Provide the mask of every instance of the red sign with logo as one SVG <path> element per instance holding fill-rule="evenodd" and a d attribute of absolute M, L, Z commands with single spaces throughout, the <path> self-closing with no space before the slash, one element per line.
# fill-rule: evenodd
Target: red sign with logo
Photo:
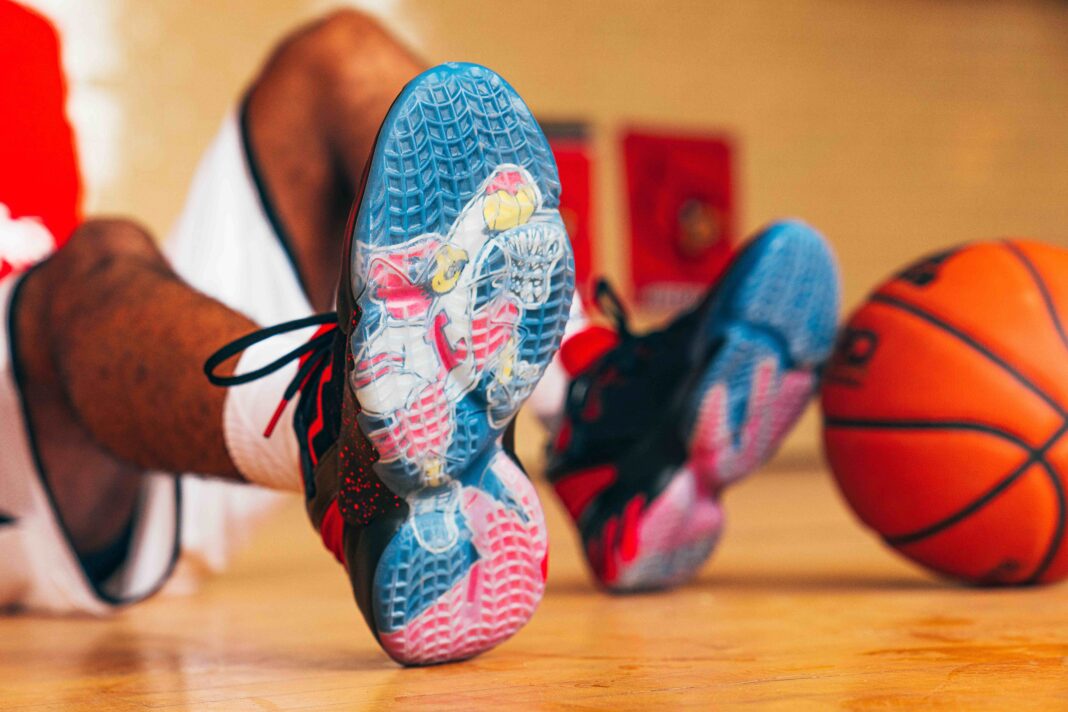
<path fill-rule="evenodd" d="M 623 142 L 629 208 L 631 243 L 630 249 L 631 277 L 637 302 L 649 308 L 678 308 L 690 305 L 699 298 L 723 268 L 730 256 L 735 238 L 735 197 L 732 182 L 732 147 L 724 137 L 686 137 L 632 132 L 625 135 Z"/>

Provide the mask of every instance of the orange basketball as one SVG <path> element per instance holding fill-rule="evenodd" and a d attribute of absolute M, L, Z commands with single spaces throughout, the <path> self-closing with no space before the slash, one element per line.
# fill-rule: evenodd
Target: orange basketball
<path fill-rule="evenodd" d="M 822 400 L 826 456 L 845 497 L 862 520 L 905 556 L 938 572 L 969 581 L 1004 584 L 1052 582 L 1068 576 L 1068 545 L 1065 541 L 1068 458 L 1068 356 L 1068 250 L 1032 242 L 1014 240 L 969 245 L 922 259 L 881 286 L 848 320 L 824 377 Z"/>

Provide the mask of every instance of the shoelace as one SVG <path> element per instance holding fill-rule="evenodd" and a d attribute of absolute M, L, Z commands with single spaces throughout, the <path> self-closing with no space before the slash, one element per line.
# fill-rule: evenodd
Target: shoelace
<path fill-rule="evenodd" d="M 613 322 L 617 332 L 623 340 L 631 338 L 633 334 L 629 327 L 629 316 L 627 310 L 615 290 L 605 278 L 600 277 L 595 286 L 594 299 L 600 311 Z"/>
<path fill-rule="evenodd" d="M 601 362 L 603 366 L 610 368 L 619 373 L 630 375 L 649 367 L 648 354 L 651 340 L 655 341 L 662 332 L 654 332 L 647 334 L 635 334 L 630 327 L 630 319 L 628 311 L 615 289 L 603 277 L 598 279 L 594 291 L 594 301 L 598 308 L 613 324 L 614 328 L 620 339 L 619 345 L 611 350 Z"/>
<path fill-rule="evenodd" d="M 231 387 L 254 381 L 277 371 L 292 361 L 308 356 L 284 391 L 283 397 L 271 418 L 264 432 L 264 437 L 269 437 L 290 400 L 305 387 L 311 376 L 329 357 L 337 326 L 337 312 L 327 312 L 286 322 L 252 332 L 227 344 L 215 352 L 206 360 L 203 370 L 209 381 L 214 385 L 222 387 Z M 316 334 L 312 339 L 265 365 L 247 373 L 226 376 L 215 372 L 224 362 L 251 347 L 275 336 L 296 331 L 313 326 L 333 325 L 330 329 Z"/>

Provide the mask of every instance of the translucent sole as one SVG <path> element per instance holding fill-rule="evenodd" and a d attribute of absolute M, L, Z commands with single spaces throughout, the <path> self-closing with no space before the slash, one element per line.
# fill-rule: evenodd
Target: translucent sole
<path fill-rule="evenodd" d="M 637 532 L 628 551 L 616 548 L 609 568 L 615 575 L 604 585 L 619 591 L 658 589 L 677 585 L 693 577 L 714 549 L 722 532 L 723 519 L 717 496 L 722 488 L 752 472 L 774 454 L 814 393 L 818 369 L 833 349 L 839 303 L 839 282 L 833 254 L 820 235 L 802 223 L 788 222 L 775 224 L 755 239 L 726 275 L 707 330 L 708 337 L 722 342 L 702 377 L 682 426 L 689 446 L 689 458 L 668 485 L 634 522 Z"/>
<path fill-rule="evenodd" d="M 575 288 L 572 251 L 559 213 L 559 180 L 549 147 L 530 111 L 506 82 L 488 69 L 470 64 L 446 64 L 428 71 L 409 84 L 389 112 L 379 136 L 355 227 L 351 288 L 363 316 L 352 335 L 352 387 L 361 405 L 360 426 L 380 454 L 375 471 L 385 485 L 408 502 L 409 516 L 377 562 L 372 602 L 380 639 L 393 657 L 409 664 L 441 662 L 475 655 L 514 634 L 531 616 L 543 590 L 546 533 L 540 505 L 527 479 L 501 451 L 500 435 L 536 385 L 560 344 Z"/>

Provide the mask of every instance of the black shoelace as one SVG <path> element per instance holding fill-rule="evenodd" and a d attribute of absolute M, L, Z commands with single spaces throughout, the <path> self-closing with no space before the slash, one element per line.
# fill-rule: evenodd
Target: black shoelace
<path fill-rule="evenodd" d="M 607 280 L 602 277 L 598 279 L 595 286 L 594 299 L 600 311 L 607 317 L 613 321 L 617 332 L 621 338 L 627 339 L 633 336 L 629 326 L 629 318 L 628 313 L 617 293 Z"/>
<path fill-rule="evenodd" d="M 328 312 L 286 322 L 252 332 L 225 345 L 210 356 L 204 364 L 204 372 L 211 384 L 222 387 L 231 387 L 254 381 L 277 371 L 289 363 L 309 355 L 285 389 L 283 397 L 264 432 L 264 437 L 269 437 L 286 406 L 293 397 L 304 388 L 311 375 L 324 365 L 330 354 L 337 323 L 337 312 Z M 223 363 L 254 345 L 265 341 L 275 336 L 296 331 L 313 326 L 330 325 L 336 327 L 323 332 L 264 366 L 243 374 L 222 375 L 216 372 Z"/>
<path fill-rule="evenodd" d="M 619 345 L 608 352 L 600 362 L 600 368 L 609 369 L 631 377 L 637 372 L 647 372 L 650 367 L 659 368 L 658 362 L 669 363 L 669 361 L 658 360 L 650 361 L 651 354 L 658 348 L 663 348 L 655 344 L 664 344 L 665 335 L 670 328 L 643 334 L 637 334 L 631 329 L 629 313 L 622 300 L 607 280 L 599 277 L 594 290 L 594 301 L 601 312 L 611 321 L 620 340 Z M 669 369 L 674 367 L 664 366 Z"/>

